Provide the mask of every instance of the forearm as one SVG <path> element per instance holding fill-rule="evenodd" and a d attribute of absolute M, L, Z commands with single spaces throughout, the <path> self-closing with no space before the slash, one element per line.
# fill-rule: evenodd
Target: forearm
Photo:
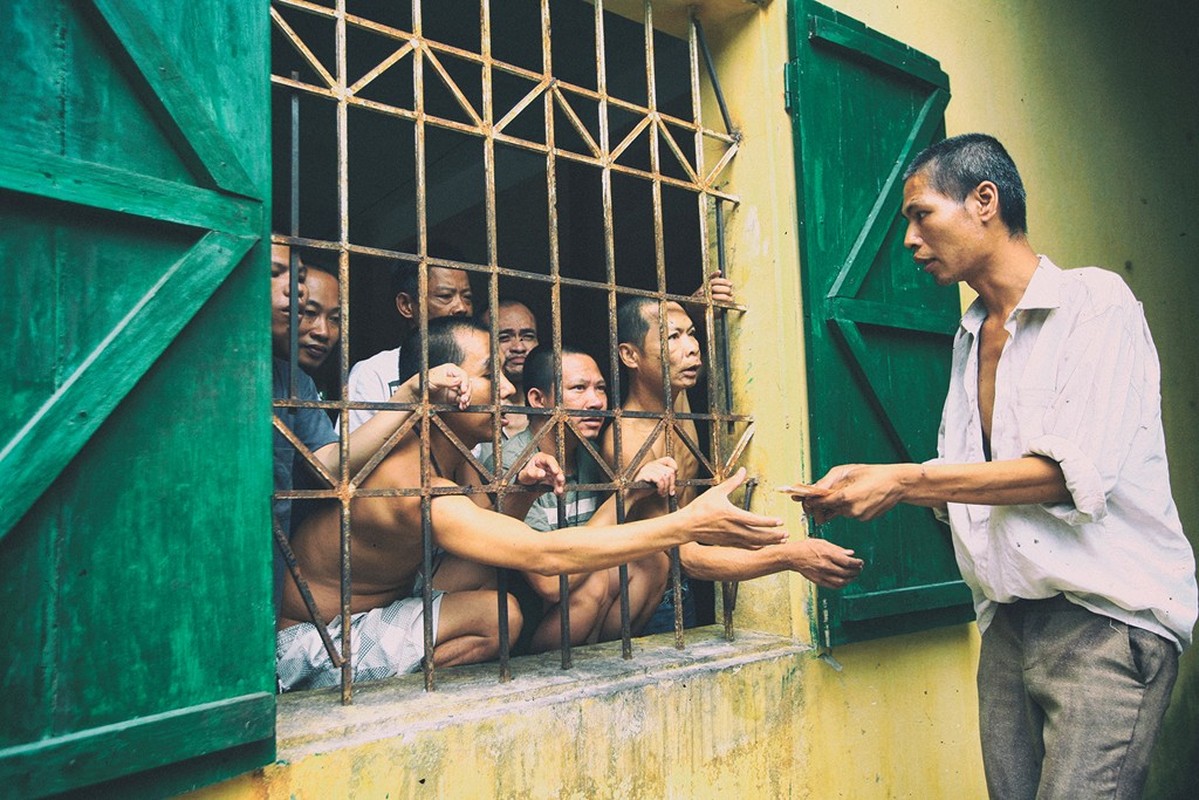
<path fill-rule="evenodd" d="M 589 525 L 556 532 L 538 555 L 545 563 L 533 569 L 544 575 L 571 574 L 594 571 L 631 562 L 650 554 L 665 551 L 692 541 L 687 527 L 678 516 L 627 522 L 621 525 Z"/>
<path fill-rule="evenodd" d="M 694 543 L 682 545 L 679 550 L 681 567 L 691 579 L 711 581 L 744 581 L 792 568 L 790 561 L 787 556 L 787 545 L 779 545 L 753 550 L 715 546 L 706 546 Z"/>
<path fill-rule="evenodd" d="M 461 557 L 482 563 L 534 572 L 545 576 L 589 572 L 633 561 L 647 554 L 668 549 L 690 540 L 692 536 L 688 518 L 679 515 L 616 526 L 588 526 L 564 529 L 547 536 L 510 517 L 481 511 L 472 505 L 468 508 L 458 503 L 463 499 L 446 496 L 433 502 L 434 526 L 440 544 Z"/>
<path fill-rule="evenodd" d="M 940 507 L 950 502 L 989 505 L 1019 505 L 1069 501 L 1071 497 L 1060 466 L 1055 461 L 1037 456 L 1029 456 L 1015 460 L 964 464 L 904 464 L 899 479 L 903 502 L 917 506 Z"/>
<path fill-rule="evenodd" d="M 349 436 L 349 473 L 354 475 L 382 448 L 388 439 L 411 416 L 412 410 L 380 411 L 357 427 Z M 314 454 L 321 463 L 334 475 L 338 474 L 340 467 L 340 443 L 333 442 L 317 450 Z"/>

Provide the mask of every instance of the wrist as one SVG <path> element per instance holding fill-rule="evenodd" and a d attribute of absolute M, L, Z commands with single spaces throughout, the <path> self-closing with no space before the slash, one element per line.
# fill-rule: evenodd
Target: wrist
<path fill-rule="evenodd" d="M 922 463 L 905 464 L 901 469 L 899 477 L 896 483 L 900 490 L 900 502 L 908 502 L 927 494 L 928 484 L 927 466 Z"/>

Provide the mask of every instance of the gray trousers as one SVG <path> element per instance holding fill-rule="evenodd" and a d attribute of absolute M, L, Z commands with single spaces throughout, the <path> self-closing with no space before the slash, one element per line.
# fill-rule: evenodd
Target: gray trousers
<path fill-rule="evenodd" d="M 1093 613 L 1059 597 L 1001 605 L 982 638 L 978 676 L 981 739 L 987 786 L 992 800 L 1049 800 L 1053 798 L 1140 798 L 1151 755 L 1179 668 L 1176 645 L 1153 633 Z"/>

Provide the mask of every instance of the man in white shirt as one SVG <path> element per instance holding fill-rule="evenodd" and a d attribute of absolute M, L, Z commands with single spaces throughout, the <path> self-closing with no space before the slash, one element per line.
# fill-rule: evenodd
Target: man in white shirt
<path fill-rule="evenodd" d="M 908 223 L 905 240 L 919 268 L 943 286 L 963 280 L 980 295 L 963 318 L 955 340 L 951 381 L 943 413 L 937 458 L 924 464 L 836 466 L 816 484 L 830 493 L 803 501 L 820 522 L 837 514 L 869 521 L 902 502 L 938 509 L 950 524 L 959 568 L 973 592 L 982 640 L 978 678 L 983 763 L 992 798 L 1139 797 L 1177 671 L 1178 653 L 1190 643 L 1197 612 L 1195 562 L 1171 496 L 1160 411 L 1159 362 L 1140 305 L 1117 274 L 1094 268 L 1063 271 L 1032 249 L 1027 238 L 1024 189 L 1014 164 L 1000 143 L 988 135 L 968 134 L 943 141 L 920 154 L 906 171 L 902 212 Z"/>
<path fill-rule="evenodd" d="M 400 351 L 398 347 L 377 354 L 353 365 L 348 377 L 348 396 L 351 401 L 386 402 L 400 386 L 398 363 Z M 447 316 L 470 316 L 473 312 L 472 292 L 466 272 L 458 269 L 429 265 L 428 270 L 427 311 L 429 320 Z M 404 338 L 418 326 L 420 297 L 418 264 L 401 261 L 397 266 L 393 278 L 396 308 L 401 318 Z M 353 431 L 378 411 L 367 409 L 351 409 L 349 413 L 349 431 Z"/>

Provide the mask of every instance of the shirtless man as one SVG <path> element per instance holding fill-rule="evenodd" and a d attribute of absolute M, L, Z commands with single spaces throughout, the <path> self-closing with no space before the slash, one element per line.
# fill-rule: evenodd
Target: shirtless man
<path fill-rule="evenodd" d="M 619 355 L 627 373 L 628 394 L 623 410 L 664 414 L 667 402 L 674 405 L 684 391 L 696 385 L 702 370 L 699 344 L 691 319 L 679 303 L 666 303 L 670 399 L 664 398 L 657 300 L 633 296 L 623 301 L 617 309 Z M 853 552 L 821 539 L 806 538 L 778 548 L 753 552 L 693 545 L 680 546 L 680 565 L 688 577 L 699 580 L 741 581 L 785 570 L 794 570 L 823 587 L 840 588 L 858 576 L 864 563 L 853 556 Z M 621 421 L 622 468 L 628 469 L 646 440 L 654 433 L 658 419 L 625 417 Z M 672 455 L 678 466 L 677 481 L 695 479 L 699 461 L 675 433 L 674 438 Z M 665 498 L 650 498 L 637 509 L 637 518 L 669 511 Z M 670 562 L 664 552 L 645 559 L 638 567 L 649 572 L 659 568 L 664 576 Z M 616 464 L 614 425 L 603 434 L 601 453 L 612 464 Z M 660 431 L 643 459 L 659 458 L 666 455 L 666 430 Z M 680 420 L 675 423 L 692 442 L 698 443 L 694 421 Z M 679 506 L 685 506 L 695 494 L 694 487 L 685 487 L 678 492 Z"/>
<path fill-rule="evenodd" d="M 780 521 L 736 509 L 727 497 L 744 479 L 743 471 L 675 514 L 625 525 L 566 530 L 549 537 L 510 517 L 483 509 L 462 495 L 438 495 L 430 501 L 433 542 L 466 560 L 551 575 L 596 571 L 691 541 L 754 547 L 784 542 Z M 361 498 L 350 505 L 354 536 L 351 601 L 355 679 L 370 679 L 412 671 L 421 661 L 423 602 L 411 596 L 422 559 L 421 499 L 417 497 Z M 496 594 L 492 589 L 437 594 L 433 604 L 435 647 L 430 656 L 438 666 L 490 659 L 498 650 Z M 331 621 L 331 634 L 340 629 L 340 540 L 338 510 L 333 504 L 309 515 L 294 536 L 295 553 L 309 581 L 322 620 Z M 339 678 L 310 622 L 297 589 L 287 585 L 278 621 L 277 656 L 280 679 L 284 689 L 332 685 Z M 454 364 L 469 381 L 465 399 L 491 397 L 491 342 L 487 331 L 470 319 L 445 319 L 429 323 L 429 362 Z M 406 436 L 362 484 L 364 489 L 420 486 L 420 437 Z M 449 488 L 457 486 L 443 476 L 453 474 L 464 457 L 438 427 L 431 428 L 432 487 Z M 486 412 L 444 413 L 443 421 L 468 447 L 491 437 L 492 415 Z M 561 493 L 565 478 L 554 459 L 538 453 L 524 466 L 518 479 L 522 484 L 548 483 Z M 501 402 L 511 403 L 513 386 L 499 375 Z M 508 600 L 514 634 L 522 622 L 515 601 Z M 414 373 L 420 353 L 404 360 Z M 461 389 L 447 398 L 462 403 Z"/>
<path fill-rule="evenodd" d="M 614 603 L 621 596 L 617 569 L 570 575 L 568 609 L 572 645 L 618 638 L 621 630 L 620 606 Z M 535 530 L 548 532 L 570 527 L 611 525 L 616 522 L 616 497 L 603 490 L 567 490 L 563 501 L 564 519 L 559 523 L 558 496 L 549 492 L 537 498 L 524 519 Z M 561 405 L 564 409 L 600 411 L 607 410 L 607 387 L 598 365 L 590 355 L 569 346 L 562 347 Z M 562 442 L 563 470 L 569 484 L 609 483 L 609 477 L 580 438 L 596 443 L 603 425 L 603 417 L 570 416 L 576 428 L 567 427 Z M 560 582 L 558 578 L 526 571 L 525 579 L 546 604 L 545 613 L 530 643 L 534 653 L 557 647 L 561 637 Z M 524 372 L 528 406 L 535 408 L 553 408 L 555 401 L 553 350 L 538 346 L 525 359 Z M 526 430 L 510 438 L 504 446 L 504 466 L 506 471 L 528 450 L 558 457 L 558 428 L 544 416 L 534 416 Z M 655 488 L 630 489 L 625 502 L 630 510 L 655 493 L 662 498 L 673 492 L 676 466 L 672 458 L 652 460 L 637 471 L 634 481 L 651 483 Z M 629 589 L 631 609 L 653 609 L 664 588 L 664 576 L 646 574 L 630 566 Z M 494 470 L 494 458 L 486 465 Z"/>

